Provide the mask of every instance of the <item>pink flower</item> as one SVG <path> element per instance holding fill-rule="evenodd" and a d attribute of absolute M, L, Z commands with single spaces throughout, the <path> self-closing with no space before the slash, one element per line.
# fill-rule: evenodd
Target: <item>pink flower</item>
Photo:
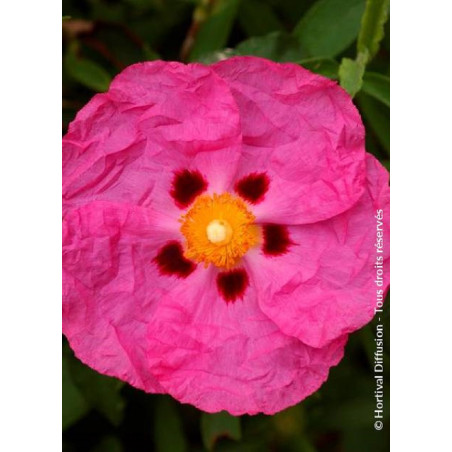
<path fill-rule="evenodd" d="M 330 367 L 340 362 L 348 334 L 372 320 L 376 301 L 375 267 L 377 210 L 384 213 L 384 280 L 381 290 L 387 290 L 389 189 L 387 172 L 364 148 L 364 130 L 359 114 L 346 93 L 337 84 L 293 64 L 279 64 L 253 57 L 238 57 L 209 66 L 158 61 L 132 65 L 116 77 L 107 93 L 96 95 L 78 114 L 64 139 L 63 170 L 64 185 L 63 306 L 63 330 L 78 358 L 99 372 L 119 378 L 150 393 L 165 393 L 208 412 L 226 410 L 233 414 L 274 413 L 296 403 L 316 391 L 327 378 Z"/>

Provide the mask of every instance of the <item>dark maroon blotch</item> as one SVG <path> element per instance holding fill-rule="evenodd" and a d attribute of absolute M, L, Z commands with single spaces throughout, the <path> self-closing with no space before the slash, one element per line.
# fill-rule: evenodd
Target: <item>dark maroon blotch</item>
<path fill-rule="evenodd" d="M 238 181 L 235 185 L 235 191 L 242 197 L 251 203 L 256 204 L 263 200 L 265 194 L 268 190 L 269 186 L 269 180 L 268 176 L 264 173 L 252 173 Z"/>
<path fill-rule="evenodd" d="M 217 286 L 220 293 L 226 302 L 234 302 L 238 298 L 243 298 L 244 293 L 249 284 L 248 275 L 244 269 L 235 269 L 228 271 L 219 273 L 217 277 Z"/>
<path fill-rule="evenodd" d="M 207 189 L 208 184 L 207 183 L 199 171 L 186 169 L 175 172 L 172 184 L 172 189 L 170 193 L 178 207 L 184 208 L 191 204 L 197 196 Z"/>
<path fill-rule="evenodd" d="M 263 239 L 264 237 L 263 249 L 264 253 L 272 256 L 281 255 L 287 252 L 289 246 L 294 243 L 290 239 L 288 231 L 286 226 L 282 225 L 274 224 L 267 224 L 263 226 Z"/>
<path fill-rule="evenodd" d="M 184 257 L 182 245 L 176 241 L 172 241 L 163 246 L 153 261 L 158 265 L 161 274 L 170 275 L 174 275 L 181 278 L 185 278 L 191 274 L 195 270 L 196 266 L 194 263 Z"/>

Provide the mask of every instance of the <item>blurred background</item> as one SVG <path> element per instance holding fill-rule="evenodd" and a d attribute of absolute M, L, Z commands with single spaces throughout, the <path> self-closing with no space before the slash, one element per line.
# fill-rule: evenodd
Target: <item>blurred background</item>
<path fill-rule="evenodd" d="M 63 0 L 63 134 L 78 111 L 95 93 L 107 90 L 112 77 L 132 63 L 157 59 L 209 63 L 234 55 L 256 55 L 276 61 L 291 61 L 337 81 L 352 95 L 365 123 L 367 151 L 373 153 L 389 170 L 389 24 L 386 0 L 170 0 Z M 389 295 L 384 306 L 384 427 L 380 432 L 374 429 L 375 389 L 374 371 L 375 327 L 374 323 L 351 335 L 342 362 L 331 370 L 329 379 L 317 392 L 299 404 L 273 416 L 266 415 L 233 417 L 225 413 L 210 415 L 176 401 L 168 396 L 146 394 L 119 381 L 96 373 L 79 362 L 63 338 L 63 450 L 69 452 L 142 452 L 217 451 L 379 452 L 389 450 Z"/>

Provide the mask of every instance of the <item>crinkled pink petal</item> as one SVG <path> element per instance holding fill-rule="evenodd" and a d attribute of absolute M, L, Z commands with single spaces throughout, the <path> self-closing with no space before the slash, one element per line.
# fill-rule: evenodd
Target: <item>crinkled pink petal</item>
<path fill-rule="evenodd" d="M 164 280 L 158 276 L 152 261 L 158 250 L 165 242 L 174 238 L 177 233 L 177 222 L 172 223 L 164 216 L 146 208 L 97 201 L 70 211 L 64 219 L 63 248 L 63 331 L 75 353 L 81 360 L 99 372 L 120 378 L 139 388 L 154 392 L 162 392 L 160 385 L 149 371 L 146 360 L 147 346 L 146 335 L 147 325 L 157 302 L 168 284 L 175 285 L 174 278 Z"/>
<path fill-rule="evenodd" d="M 330 367 L 337 364 L 342 357 L 346 336 L 341 337 L 322 348 L 312 348 L 293 338 L 281 333 L 280 329 L 262 313 L 257 303 L 255 286 L 248 288 L 242 300 L 237 300 L 233 303 L 226 303 L 218 294 L 215 279 L 216 269 L 199 269 L 177 287 L 168 291 L 159 304 L 149 324 L 148 333 L 148 362 L 152 373 L 168 393 L 183 403 L 189 403 L 207 412 L 226 410 L 233 415 L 263 413 L 272 414 L 297 403 L 318 389 L 327 378 Z"/>
<path fill-rule="evenodd" d="M 198 64 L 187 65 L 157 61 L 136 64 L 127 68 L 114 79 L 107 93 L 97 95 L 80 111 L 63 140 L 63 195 L 65 209 L 96 200 L 119 202 L 132 205 L 150 206 L 177 217 L 179 211 L 170 196 L 171 186 L 174 171 L 186 169 L 199 170 L 209 183 L 209 190 L 222 192 L 230 184 L 240 156 L 241 131 L 238 109 L 226 83 L 209 68 Z"/>
<path fill-rule="evenodd" d="M 347 93 L 334 82 L 310 72 L 295 64 L 281 64 L 254 57 L 239 57 L 228 59 L 215 64 L 213 68 L 229 85 L 240 110 L 243 141 L 242 157 L 236 179 L 254 172 L 266 172 L 270 179 L 270 186 L 263 202 L 255 206 L 254 212 L 260 222 L 292 224 L 308 223 L 325 219 L 341 213 L 353 205 L 359 198 L 364 190 L 365 168 L 364 128 L 358 112 Z"/>
<path fill-rule="evenodd" d="M 348 211 L 329 220 L 311 224 L 288 227 L 290 238 L 294 243 L 285 255 L 269 257 L 256 250 L 248 254 L 246 258 L 258 291 L 259 307 L 286 333 L 313 347 L 323 347 L 334 339 L 360 328 L 374 318 L 378 289 L 386 293 L 389 282 L 389 197 L 388 172 L 374 157 L 367 154 L 367 188 L 360 200 Z M 383 209 L 384 259 L 384 281 L 381 287 L 376 285 L 376 253 L 377 209 Z"/>

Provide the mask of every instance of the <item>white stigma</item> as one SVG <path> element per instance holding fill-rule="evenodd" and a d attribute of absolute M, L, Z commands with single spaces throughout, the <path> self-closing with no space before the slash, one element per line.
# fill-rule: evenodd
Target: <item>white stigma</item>
<path fill-rule="evenodd" d="M 206 229 L 207 236 L 208 240 L 212 243 L 218 243 L 222 242 L 226 239 L 227 235 L 227 228 L 223 221 L 216 220 L 212 220 L 208 225 Z"/>

